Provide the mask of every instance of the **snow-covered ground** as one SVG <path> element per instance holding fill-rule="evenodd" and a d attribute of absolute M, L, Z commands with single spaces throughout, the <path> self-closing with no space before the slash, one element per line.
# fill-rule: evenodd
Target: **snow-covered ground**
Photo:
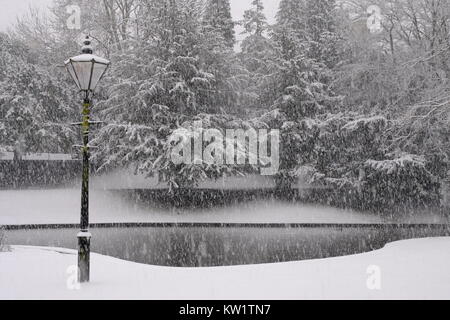
<path fill-rule="evenodd" d="M 394 242 L 380 250 L 357 255 L 327 259 L 273 264 L 226 267 L 198 268 L 180 268 L 158 267 L 133 263 L 95 254 L 91 258 L 91 283 L 82 285 L 78 291 L 74 283 L 74 273 L 70 267 L 77 263 L 76 252 L 66 249 L 27 247 L 13 247 L 11 252 L 0 253 L 0 299 L 450 299 L 450 238 L 429 238 Z"/>
<path fill-rule="evenodd" d="M 375 215 L 359 213 L 351 210 L 341 210 L 332 208 L 274 201 L 258 201 L 229 207 L 201 210 L 169 210 L 148 207 L 124 200 L 118 194 L 94 188 L 91 192 L 90 211 L 90 219 L 92 223 L 133 222 L 197 222 L 252 223 L 381 223 L 383 219 Z M 0 190 L 0 225 L 23 224 L 42 224 L 79 223 L 80 191 L 77 187 L 73 189 L 24 190 Z M 401 218 L 402 222 L 425 222 L 429 223 L 444 222 L 442 217 L 428 213 L 424 215 L 419 215 Z"/>

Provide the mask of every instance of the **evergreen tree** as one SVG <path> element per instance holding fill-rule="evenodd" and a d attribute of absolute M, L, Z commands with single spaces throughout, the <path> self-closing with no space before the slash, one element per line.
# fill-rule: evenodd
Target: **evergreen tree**
<path fill-rule="evenodd" d="M 21 152 L 61 152 L 70 153 L 73 142 L 74 135 L 69 123 L 76 119 L 76 113 L 73 94 L 59 77 L 59 72 L 52 76 L 43 68 L 33 63 L 29 50 L 22 44 L 4 34 L 0 34 L 0 136 L 1 144 L 13 148 L 20 145 Z"/>
<path fill-rule="evenodd" d="M 331 43 L 327 43 L 324 39 L 329 39 L 333 33 L 333 38 L 337 38 L 336 34 L 331 31 L 334 24 L 334 18 L 328 11 L 331 6 L 332 1 L 328 0 L 311 1 L 307 0 L 282 0 L 277 16 L 277 22 L 273 29 L 271 37 L 276 46 L 276 52 L 273 56 L 269 81 L 265 84 L 267 95 L 263 100 L 270 100 L 270 95 L 274 105 L 282 109 L 289 119 L 297 120 L 307 117 L 311 117 L 320 112 L 328 111 L 337 104 L 338 100 L 331 89 L 332 74 L 329 63 L 338 59 L 336 52 L 329 50 Z M 327 4 L 322 6 L 316 4 L 315 2 Z"/>
<path fill-rule="evenodd" d="M 304 15 L 305 17 L 304 29 L 302 35 L 308 44 L 308 57 L 325 64 L 328 68 L 333 68 L 339 60 L 339 50 L 340 36 L 338 33 L 337 21 L 336 0 L 310 0 L 306 2 Z"/>
<path fill-rule="evenodd" d="M 252 35 L 262 36 L 264 32 L 266 32 L 268 26 L 264 12 L 264 6 L 262 0 L 253 0 L 251 4 L 252 8 L 244 12 L 244 18 L 242 22 L 243 28 L 244 26 L 245 33 Z"/>
<path fill-rule="evenodd" d="M 264 12 L 264 8 L 262 0 L 253 0 L 252 4 L 252 8 L 244 12 L 244 18 L 241 22 L 241 24 L 244 28 L 244 32 L 242 32 L 248 36 L 243 41 L 241 46 L 242 52 L 241 57 L 247 70 L 252 73 L 268 73 L 263 71 L 263 69 L 267 69 L 267 61 L 270 57 L 272 48 L 270 41 L 265 37 L 268 30 L 268 26 Z"/>
<path fill-rule="evenodd" d="M 233 48 L 235 43 L 235 36 L 234 23 L 232 19 L 231 12 L 231 8 L 229 0 L 207 0 L 205 12 L 203 18 L 203 22 L 206 28 L 208 28 L 217 32 L 223 37 L 223 39 L 228 47 Z"/>
<path fill-rule="evenodd" d="M 275 97 L 274 104 L 288 120 L 280 125 L 282 132 L 282 153 L 281 166 L 283 170 L 282 174 L 286 179 L 293 175 L 297 166 L 305 165 L 313 161 L 313 154 L 318 132 L 311 126 L 319 115 L 339 109 L 341 98 L 334 93 L 331 87 L 333 74 L 328 62 L 337 60 L 336 54 L 328 51 L 327 47 L 331 45 L 322 40 L 329 38 L 335 18 L 329 12 L 332 1 L 326 0 L 311 1 L 307 0 L 282 0 L 277 17 L 277 22 L 273 29 L 272 38 L 276 45 L 276 50 L 273 60 L 273 70 L 266 85 L 267 91 Z"/>
<path fill-rule="evenodd" d="M 241 47 L 242 51 L 239 55 L 241 61 L 248 72 L 249 80 L 248 85 L 246 89 L 250 98 L 247 104 L 255 113 L 259 109 L 266 109 L 267 107 L 262 99 L 264 89 L 262 85 L 264 80 L 270 73 L 271 58 L 274 52 L 274 47 L 272 41 L 266 37 L 269 29 L 264 12 L 264 7 L 261 0 L 253 0 L 251 9 L 244 12 L 244 19 L 240 22 L 244 29 L 243 33 L 247 35 L 242 42 Z"/>
<path fill-rule="evenodd" d="M 276 22 L 277 28 L 283 28 L 296 31 L 303 31 L 305 27 L 306 22 L 304 18 L 305 8 L 305 0 L 281 0 L 280 2 L 278 11 L 276 17 Z M 298 36 L 301 37 L 300 33 Z"/>
<path fill-rule="evenodd" d="M 211 112 L 219 112 L 227 114 L 243 115 L 246 112 L 240 107 L 247 104 L 247 93 L 245 89 L 249 79 L 248 73 L 245 69 L 234 51 L 235 38 L 234 33 L 234 23 L 231 18 L 231 12 L 229 0 L 211 0 L 206 2 L 206 7 L 203 13 L 202 33 L 203 39 L 198 43 L 202 48 L 202 52 L 200 56 L 203 68 L 215 76 L 214 86 L 210 88 L 209 93 L 208 105 L 216 107 L 209 110 Z"/>
<path fill-rule="evenodd" d="M 200 16 L 199 0 L 153 0 L 146 3 L 142 14 L 148 17 L 148 22 L 145 40 L 129 41 L 128 45 L 111 57 L 116 62 L 104 81 L 108 88 L 107 99 L 98 104 L 103 117 L 109 124 L 101 129 L 93 143 L 97 143 L 100 147 L 95 156 L 105 167 L 110 166 L 136 164 L 138 170 L 150 175 L 157 172 L 161 174 L 161 178 L 170 183 L 172 188 L 192 187 L 195 181 L 210 174 L 217 174 L 217 169 L 208 165 L 181 165 L 175 168 L 171 162 L 170 156 L 171 144 L 170 137 L 174 131 L 187 126 L 195 119 L 199 119 L 210 113 L 221 112 L 221 106 L 227 103 L 220 100 L 223 86 L 229 73 L 233 78 L 236 73 L 229 67 L 233 64 L 227 59 L 230 49 L 224 49 L 222 40 L 214 41 L 211 34 L 203 32 Z M 226 96 L 233 96 L 232 87 L 229 92 L 222 93 Z M 227 62 L 229 68 L 226 74 L 222 74 Z"/>

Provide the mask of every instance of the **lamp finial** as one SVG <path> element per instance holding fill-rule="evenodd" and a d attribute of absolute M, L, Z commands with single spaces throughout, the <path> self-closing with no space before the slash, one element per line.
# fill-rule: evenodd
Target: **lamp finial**
<path fill-rule="evenodd" d="M 82 53 L 85 54 L 91 54 L 93 53 L 93 49 L 91 43 L 93 42 L 88 34 L 83 42 Z"/>

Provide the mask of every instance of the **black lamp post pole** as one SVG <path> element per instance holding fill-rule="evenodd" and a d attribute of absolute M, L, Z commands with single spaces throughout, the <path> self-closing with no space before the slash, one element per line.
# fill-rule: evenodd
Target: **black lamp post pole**
<path fill-rule="evenodd" d="M 90 116 L 90 109 L 91 103 L 87 92 L 83 104 L 83 110 L 82 112 L 83 118 L 81 126 L 82 130 L 83 145 L 82 148 L 82 159 L 83 163 L 82 176 L 81 205 L 81 210 L 80 231 L 78 234 L 78 279 L 80 283 L 89 282 L 90 276 L 90 243 L 91 235 L 88 230 L 89 228 L 89 175 L 90 171 L 89 158 L 90 157 L 88 144 L 89 142 Z"/>
<path fill-rule="evenodd" d="M 90 155 L 89 136 L 91 121 L 90 122 L 91 104 L 90 94 L 92 96 L 95 89 L 98 83 L 105 73 L 111 63 L 106 59 L 93 55 L 93 50 L 91 44 L 91 40 L 88 35 L 83 43 L 82 54 L 68 59 L 65 63 L 67 70 L 80 90 L 85 93 L 82 112 L 82 122 L 75 125 L 81 125 L 81 130 L 83 142 L 82 149 L 82 176 L 81 199 L 81 208 L 80 231 L 77 236 L 78 240 L 78 279 L 79 283 L 89 282 L 90 278 L 90 247 L 91 235 L 89 232 L 89 180 L 90 168 L 89 161 Z"/>

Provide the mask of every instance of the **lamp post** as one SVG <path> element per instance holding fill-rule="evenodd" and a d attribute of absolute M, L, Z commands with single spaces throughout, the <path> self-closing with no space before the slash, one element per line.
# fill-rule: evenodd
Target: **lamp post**
<path fill-rule="evenodd" d="M 88 35 L 83 43 L 82 54 L 66 61 L 65 64 L 67 70 L 84 96 L 82 114 L 81 131 L 83 139 L 82 152 L 83 169 L 82 170 L 81 208 L 80 231 L 77 236 L 78 240 L 78 280 L 80 283 L 89 282 L 90 274 L 90 243 L 91 235 L 89 232 L 89 173 L 90 169 L 89 162 L 90 153 L 89 146 L 89 132 L 90 126 L 91 98 L 97 85 L 105 73 L 110 64 L 109 60 L 93 55 L 93 50 L 91 44 L 91 40 Z"/>

